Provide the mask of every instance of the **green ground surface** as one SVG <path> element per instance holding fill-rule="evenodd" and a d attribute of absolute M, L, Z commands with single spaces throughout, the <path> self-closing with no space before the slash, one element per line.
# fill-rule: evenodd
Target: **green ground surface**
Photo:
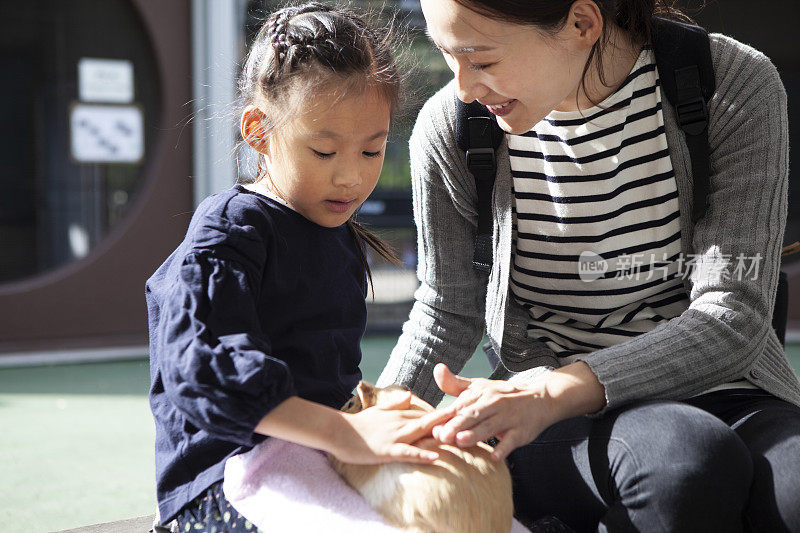
<path fill-rule="evenodd" d="M 140 361 L 0 369 L 0 521 L 3 532 L 46 532 L 149 514 L 154 511 L 153 425 L 146 397 L 149 381 L 147 361 Z M 364 360 L 362 366 L 365 379 L 375 381 L 396 339 L 389 337 L 369 337 L 363 343 Z M 488 365 L 481 354 L 471 360 L 463 374 L 470 377 L 488 375 Z M 800 371 L 800 344 L 789 345 L 787 352 L 795 369 Z"/>
<path fill-rule="evenodd" d="M 154 429 L 147 400 L 149 381 L 148 362 L 144 360 L 136 361 L 0 369 L 0 520 L 2 533 L 27 532 L 48 532 L 154 513 L 154 469 L 153 451 Z M 375 382 L 394 344 L 395 337 L 369 337 L 362 344 L 364 356 L 362 367 L 364 378 Z M 487 375 L 489 367 L 482 356 L 472 360 L 463 373 L 468 376 Z"/>

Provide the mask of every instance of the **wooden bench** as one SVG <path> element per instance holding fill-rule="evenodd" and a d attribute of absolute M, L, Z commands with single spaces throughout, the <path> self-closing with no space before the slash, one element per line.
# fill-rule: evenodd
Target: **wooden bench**
<path fill-rule="evenodd" d="M 120 521 L 110 522 L 60 531 L 54 533 L 145 533 L 151 531 L 154 515 L 149 515 Z M 569 533 L 573 531 L 557 519 L 550 517 L 539 520 L 530 527 L 532 533 Z"/>
<path fill-rule="evenodd" d="M 146 533 L 151 530 L 154 518 L 154 514 L 135 518 L 86 526 L 62 531 L 55 533 Z"/>

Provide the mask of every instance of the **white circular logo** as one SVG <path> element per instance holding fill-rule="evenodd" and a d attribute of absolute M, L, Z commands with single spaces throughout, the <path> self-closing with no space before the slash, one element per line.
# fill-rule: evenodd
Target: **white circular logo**
<path fill-rule="evenodd" d="M 608 262 L 597 253 L 590 251 L 585 251 L 580 254 L 579 258 L 578 271 L 580 279 L 585 282 L 593 281 L 603 277 L 608 270 Z"/>

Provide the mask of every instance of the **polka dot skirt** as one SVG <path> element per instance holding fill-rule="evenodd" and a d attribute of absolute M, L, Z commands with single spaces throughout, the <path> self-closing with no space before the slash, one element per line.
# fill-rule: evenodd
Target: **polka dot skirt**
<path fill-rule="evenodd" d="M 264 533 L 236 511 L 224 496 L 222 489 L 222 482 L 220 481 L 208 488 L 205 493 L 200 496 L 183 508 L 176 518 L 180 533 L 194 532 L 219 533 L 233 532 L 258 533 Z"/>

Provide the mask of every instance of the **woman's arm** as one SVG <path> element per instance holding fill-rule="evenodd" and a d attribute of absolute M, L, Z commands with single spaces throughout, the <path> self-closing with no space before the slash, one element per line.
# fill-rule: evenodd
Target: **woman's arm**
<path fill-rule="evenodd" d="M 775 67 L 762 55 L 731 40 L 717 39 L 715 55 L 718 89 L 710 107 L 711 185 L 707 214 L 693 228 L 692 250 L 697 261 L 691 279 L 690 307 L 681 315 L 631 340 L 585 355 L 577 362 L 524 383 L 499 384 L 472 381 L 466 388 L 481 389 L 485 399 L 478 403 L 470 395 L 458 399 L 458 415 L 434 433 L 441 439 L 452 441 L 463 431 L 463 443 L 486 439 L 499 431 L 501 455 L 509 452 L 511 447 L 527 443 L 549 425 L 570 416 L 593 413 L 600 409 L 617 407 L 631 401 L 652 398 L 682 399 L 697 394 L 711 387 L 746 376 L 771 336 L 771 317 L 777 283 L 783 233 L 786 217 L 788 175 L 786 95 Z M 680 131 L 669 137 L 671 149 L 684 156 L 672 159 L 677 171 L 688 172 L 688 154 Z M 739 256 L 759 267 L 741 275 L 734 271 Z M 682 196 L 692 192 L 680 190 Z"/>
<path fill-rule="evenodd" d="M 433 366 L 441 361 L 458 372 L 474 352 L 483 335 L 487 277 L 472 267 L 472 256 L 477 220 L 475 184 L 463 160 L 453 157 L 443 144 L 454 140 L 452 129 L 455 92 L 448 86 L 432 97 L 420 112 L 409 143 L 415 219 L 417 229 L 418 275 L 420 286 L 415 295 L 415 303 L 392 355 L 378 382 L 380 387 L 395 382 L 405 385 L 434 406 L 441 400 L 442 393 L 433 381 Z"/>
<path fill-rule="evenodd" d="M 709 135 L 711 166 L 708 206 L 705 216 L 694 225 L 689 256 L 683 258 L 694 263 L 690 279 L 689 308 L 679 316 L 626 342 L 599 350 L 582 357 L 605 387 L 608 407 L 613 408 L 631 401 L 648 398 L 681 399 L 701 393 L 714 386 L 743 378 L 756 379 L 749 372 L 770 342 L 777 344 L 771 323 L 780 265 L 780 257 L 787 212 L 788 171 L 788 126 L 786 93 L 776 69 L 762 54 L 729 38 L 714 36 L 711 41 L 718 89 L 709 105 Z M 688 180 L 678 180 L 680 185 L 692 179 L 684 136 L 675 126 L 674 110 L 665 105 L 665 120 L 674 127 L 668 128 L 668 139 L 676 173 L 688 174 Z M 691 197 L 691 190 L 678 189 L 682 197 Z M 737 272 L 740 258 L 745 268 Z"/>
<path fill-rule="evenodd" d="M 436 382 L 444 392 L 458 397 L 450 407 L 454 414 L 445 424 L 434 428 L 433 435 L 442 442 L 467 447 L 495 436 L 499 441 L 493 453 L 495 459 L 502 460 L 514 449 L 534 440 L 544 429 L 561 420 L 598 411 L 603 408 L 605 401 L 604 389 L 590 368 L 584 362 L 578 362 L 539 375 L 531 380 L 500 381 L 480 378 L 470 379 L 452 374 L 445 365 L 438 365 L 434 371 Z"/>

